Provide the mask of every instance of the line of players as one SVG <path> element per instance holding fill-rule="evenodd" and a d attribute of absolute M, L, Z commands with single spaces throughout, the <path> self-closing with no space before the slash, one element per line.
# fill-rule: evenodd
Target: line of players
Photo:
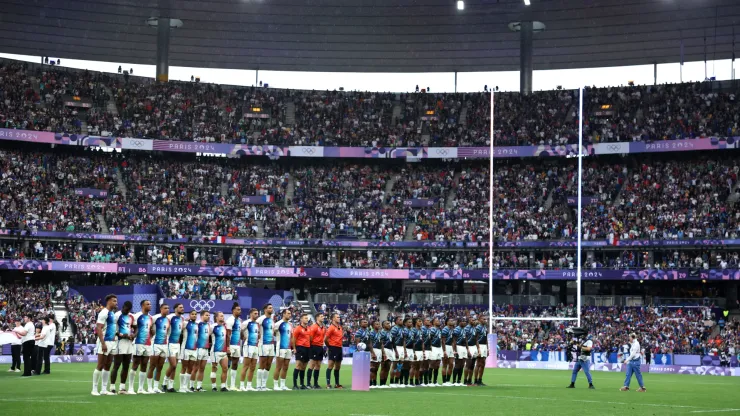
<path fill-rule="evenodd" d="M 291 358 L 295 356 L 296 366 L 293 372 L 293 389 L 319 389 L 318 380 L 324 355 L 329 355 L 326 376 L 327 388 L 342 389 L 339 378 L 343 353 L 342 348 L 343 332 L 338 314 L 333 314 L 328 325 L 323 314 L 316 314 L 316 322 L 310 325 L 308 314 L 301 315 L 299 324 L 293 329 L 290 310 L 283 311 L 280 321 L 273 321 L 273 306 L 267 303 L 261 313 L 254 308 L 249 311 L 249 319 L 242 321 L 239 303 L 234 303 L 231 315 L 227 317 L 221 312 L 214 312 L 211 324 L 211 311 L 190 311 L 186 318 L 182 304 L 175 304 L 171 314 L 168 304 L 159 305 L 159 314 L 151 316 L 151 302 L 141 301 L 141 313 L 131 314 L 132 302 L 126 302 L 118 313 L 116 295 L 108 295 L 105 300 L 105 306 L 98 314 L 96 327 L 98 363 L 93 373 L 92 395 L 113 395 L 119 368 L 122 376 L 117 394 L 150 394 L 173 392 L 178 360 L 182 363 L 179 378 L 179 392 L 201 392 L 207 363 L 211 363 L 210 377 L 212 389 L 217 390 L 217 369 L 221 368 L 220 391 L 268 391 L 267 382 L 273 359 L 277 365 L 273 375 L 273 391 L 287 390 L 286 377 Z M 367 321 L 363 321 L 355 337 L 359 346 L 368 345 L 372 356 L 371 385 L 380 388 L 422 385 L 437 385 L 437 373 L 442 360 L 443 385 L 482 385 L 483 370 L 488 352 L 485 322 L 472 320 L 469 326 L 463 318 L 457 326 L 455 320 L 449 318 L 444 328 L 440 328 L 439 320 L 398 318 L 394 327 L 388 322 L 374 322 L 371 330 Z M 235 388 L 239 359 L 243 358 L 239 388 Z M 165 361 L 170 364 L 161 382 Z M 379 367 L 381 371 L 380 386 L 376 381 Z M 257 375 L 256 387 L 252 387 L 255 371 Z M 135 379 L 139 380 L 137 392 L 134 388 Z M 390 372 L 390 385 L 385 386 Z M 336 384 L 332 387 L 331 374 Z"/>

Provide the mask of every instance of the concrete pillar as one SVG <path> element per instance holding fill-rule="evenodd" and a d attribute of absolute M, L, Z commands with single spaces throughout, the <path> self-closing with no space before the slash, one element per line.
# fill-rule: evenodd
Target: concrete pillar
<path fill-rule="evenodd" d="M 157 23 L 157 49 L 156 72 L 156 78 L 158 82 L 164 83 L 168 82 L 169 58 L 170 28 L 170 18 L 164 17 L 159 17 Z"/>
<path fill-rule="evenodd" d="M 533 37 L 534 33 L 532 21 L 523 21 L 520 25 L 520 92 L 523 94 L 529 94 L 532 92 L 533 66 L 532 62 L 533 46 Z"/>

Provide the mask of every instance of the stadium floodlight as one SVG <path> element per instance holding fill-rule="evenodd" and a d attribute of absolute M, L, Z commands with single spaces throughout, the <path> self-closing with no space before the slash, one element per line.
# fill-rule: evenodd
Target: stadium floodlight
<path fill-rule="evenodd" d="M 530 6 L 531 2 L 530 0 L 524 0 L 524 5 L 526 6 Z"/>
<path fill-rule="evenodd" d="M 461 11 L 464 10 L 465 6 L 465 4 L 463 0 L 458 0 L 457 3 L 457 9 Z"/>

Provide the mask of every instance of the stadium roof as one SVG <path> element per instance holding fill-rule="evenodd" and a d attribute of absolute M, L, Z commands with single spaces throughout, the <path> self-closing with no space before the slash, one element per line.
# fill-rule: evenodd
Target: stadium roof
<path fill-rule="evenodd" d="M 535 36 L 533 57 L 534 69 L 558 69 L 678 62 L 683 38 L 685 61 L 700 61 L 706 59 L 728 59 L 732 56 L 733 26 L 740 22 L 740 0 L 531 0 L 532 6 L 525 7 L 522 0 L 465 0 L 465 11 L 457 11 L 456 0 L 8 0 L 2 0 L 0 35 L 0 52 L 138 64 L 156 64 L 156 30 L 144 23 L 151 16 L 163 16 L 181 19 L 185 24 L 171 36 L 170 65 L 177 66 L 271 70 L 381 72 L 497 71 L 519 70 L 519 34 L 509 30 L 508 23 L 523 20 L 535 20 L 544 22 L 548 30 Z"/>

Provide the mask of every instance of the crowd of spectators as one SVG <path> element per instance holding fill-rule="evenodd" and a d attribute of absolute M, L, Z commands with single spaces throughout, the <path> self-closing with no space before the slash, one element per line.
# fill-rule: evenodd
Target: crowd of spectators
<path fill-rule="evenodd" d="M 67 319 L 70 324 L 75 343 L 80 344 L 95 344 L 97 339 L 96 328 L 97 314 L 103 307 L 99 302 L 95 301 L 88 302 L 82 295 L 76 295 L 67 297 L 65 302 L 67 310 Z"/>
<path fill-rule="evenodd" d="M 15 326 L 16 321 L 22 322 L 24 315 L 30 314 L 35 322 L 37 317 L 48 316 L 54 312 L 52 300 L 55 296 L 57 289 L 62 290 L 62 284 L 56 286 L 52 285 L 8 284 L 0 283 L 0 331 L 12 330 Z"/>
<path fill-rule="evenodd" d="M 490 93 L 443 93 L 417 92 L 405 94 L 369 92 L 283 90 L 264 87 L 236 87 L 196 82 L 158 83 L 151 79 L 64 69 L 56 66 L 31 67 L 27 64 L 4 61 L 0 65 L 3 87 L 0 91 L 0 124 L 8 128 L 191 141 L 252 144 L 342 146 L 485 146 L 489 144 Z M 584 109 L 585 113 L 584 134 L 589 142 L 632 141 L 651 141 L 714 136 L 724 137 L 738 135 L 738 103 L 735 90 L 713 91 L 704 83 L 590 88 L 585 89 Z M 510 92 L 496 93 L 494 136 L 497 145 L 560 145 L 577 142 L 578 94 L 576 90 L 536 91 L 526 95 Z M 63 97 L 77 96 L 90 101 L 93 107 L 87 111 L 66 105 Z M 108 102 L 116 106 L 115 113 L 108 110 Z M 286 114 L 289 106 L 294 109 L 294 116 Z M 84 122 L 88 131 L 82 132 Z"/>

